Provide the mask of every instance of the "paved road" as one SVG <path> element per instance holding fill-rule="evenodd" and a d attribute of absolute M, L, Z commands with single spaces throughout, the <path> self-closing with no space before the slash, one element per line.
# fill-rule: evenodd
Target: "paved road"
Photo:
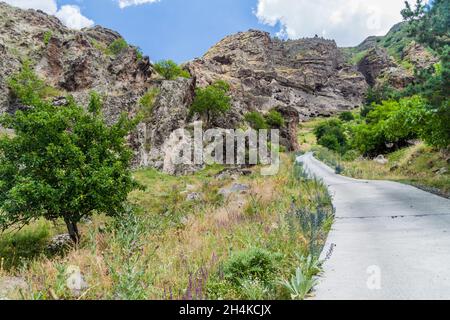
<path fill-rule="evenodd" d="M 425 192 L 413 187 L 397 183 L 384 181 L 370 181 L 358 180 L 336 175 L 333 170 L 314 158 L 312 154 L 307 154 L 298 158 L 310 172 L 323 180 L 330 190 L 336 210 L 336 220 L 322 255 L 323 260 L 328 257 L 324 264 L 324 272 L 316 289 L 315 298 L 319 300 L 328 299 L 377 300 L 408 299 L 450 299 L 450 200 Z"/>

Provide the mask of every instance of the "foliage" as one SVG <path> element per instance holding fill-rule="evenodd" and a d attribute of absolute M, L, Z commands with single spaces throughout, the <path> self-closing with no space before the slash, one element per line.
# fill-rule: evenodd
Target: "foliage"
<path fill-rule="evenodd" d="M 443 48 L 449 44 L 450 38 L 449 25 L 450 27 L 450 4 L 448 0 L 435 0 L 430 4 L 425 4 L 423 0 L 417 0 L 414 8 L 406 1 L 406 8 L 401 12 L 404 19 L 409 22 L 408 29 L 410 35 L 416 38 L 420 42 L 430 47 L 439 53 L 440 53 Z"/>
<path fill-rule="evenodd" d="M 401 93 L 399 92 L 387 83 L 384 83 L 384 84 L 374 87 L 369 88 L 366 95 L 366 106 L 370 106 L 371 104 L 376 103 L 378 104 L 385 100 L 396 100 L 401 97 Z M 362 112 L 361 116 L 366 117 L 367 113 Z"/>
<path fill-rule="evenodd" d="M 426 105 L 426 101 L 418 96 L 408 98 L 404 98 L 398 101 L 384 101 L 379 105 L 373 105 L 374 109 L 368 113 L 365 123 L 356 124 L 352 128 L 353 137 L 352 140 L 352 146 L 364 154 L 374 155 L 386 152 L 390 143 L 397 148 L 407 145 L 408 140 L 420 137 L 427 138 L 425 128 L 429 125 L 430 117 L 430 112 L 427 111 Z"/>
<path fill-rule="evenodd" d="M 271 110 L 268 114 L 264 115 L 259 112 L 255 111 L 247 113 L 244 118 L 247 123 L 255 130 L 270 129 L 279 129 L 285 126 L 285 120 L 281 114 L 275 110 Z"/>
<path fill-rule="evenodd" d="M 70 98 L 67 107 L 58 107 L 39 99 L 40 93 L 34 91 L 35 85 L 17 85 L 15 93 L 21 101 L 27 101 L 32 108 L 24 112 L 18 111 L 13 115 L 3 115 L 0 124 L 15 131 L 14 137 L 4 137 L 0 139 L 0 228 L 5 229 L 14 225 L 25 225 L 41 217 L 53 221 L 63 219 L 73 240 L 78 243 L 79 235 L 77 224 L 82 219 L 99 212 L 113 217 L 122 211 L 129 192 L 138 187 L 132 176 L 129 168 L 132 154 L 126 143 L 126 137 L 136 124 L 135 120 L 129 120 L 125 114 L 121 116 L 117 123 L 111 126 L 107 126 L 101 114 L 101 99 L 99 95 L 92 93 L 87 112 Z"/>
<path fill-rule="evenodd" d="M 142 112 L 145 120 L 150 120 L 151 116 L 153 110 L 154 104 L 160 92 L 161 91 L 157 88 L 153 88 L 149 90 L 140 98 L 139 103 Z"/>
<path fill-rule="evenodd" d="M 154 66 L 155 70 L 162 76 L 167 80 L 175 80 L 175 79 L 180 77 L 185 78 L 189 78 L 191 77 L 188 71 L 187 71 L 183 69 L 177 64 L 174 61 L 170 60 L 162 60 L 160 61 L 155 63 Z"/>
<path fill-rule="evenodd" d="M 285 120 L 282 115 L 278 111 L 274 110 L 271 110 L 266 116 L 265 118 L 266 122 L 269 127 L 274 129 L 276 128 L 280 128 L 285 126 Z"/>
<path fill-rule="evenodd" d="M 234 253 L 225 264 L 223 268 L 225 279 L 238 286 L 244 281 L 251 280 L 261 281 L 263 283 L 269 283 L 277 269 L 277 261 L 280 257 L 277 255 L 263 249 L 257 248 L 252 248 L 247 250 Z"/>
<path fill-rule="evenodd" d="M 52 37 L 52 33 L 51 31 L 47 31 L 44 33 L 43 40 L 44 44 L 47 46 L 49 42 Z"/>
<path fill-rule="evenodd" d="M 198 114 L 206 117 L 206 122 L 209 126 L 212 118 L 220 115 L 224 114 L 230 110 L 231 106 L 231 99 L 228 95 L 230 88 L 226 82 L 222 81 L 218 81 L 204 88 L 196 88 L 196 95 L 193 103 L 190 109 L 190 114 Z"/>
<path fill-rule="evenodd" d="M 316 285 L 317 281 L 313 279 L 306 276 L 303 271 L 299 266 L 296 270 L 295 274 L 290 281 L 284 280 L 280 282 L 289 292 L 292 300 L 304 300 L 312 289 Z"/>
<path fill-rule="evenodd" d="M 15 98 L 19 99 L 22 104 L 29 106 L 33 106 L 42 104 L 44 99 L 58 94 L 57 90 L 49 86 L 42 80 L 33 72 L 32 67 L 30 61 L 26 60 L 23 64 L 21 71 L 9 78 L 7 82 L 10 89 Z"/>
<path fill-rule="evenodd" d="M 115 40 L 108 46 L 107 50 L 109 54 L 113 55 L 117 55 L 119 54 L 128 47 L 128 44 L 125 39 L 121 38 L 119 38 Z"/>
<path fill-rule="evenodd" d="M 339 116 L 339 119 L 344 122 L 347 122 L 355 120 L 355 117 L 353 113 L 349 111 L 344 111 L 346 112 L 342 112 Z"/>
<path fill-rule="evenodd" d="M 138 61 L 142 60 L 144 56 L 142 49 L 140 47 L 136 47 L 135 49 L 136 55 Z"/>
<path fill-rule="evenodd" d="M 315 128 L 314 133 L 317 139 L 319 145 L 321 145 L 337 152 L 344 153 L 347 147 L 347 138 L 344 131 L 344 128 L 341 121 L 336 119 L 330 119 L 332 120 L 325 121 L 321 123 Z"/>

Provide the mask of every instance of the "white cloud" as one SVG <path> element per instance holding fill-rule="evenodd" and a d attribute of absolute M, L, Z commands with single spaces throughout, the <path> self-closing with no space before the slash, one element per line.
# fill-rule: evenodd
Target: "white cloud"
<path fill-rule="evenodd" d="M 159 2 L 161 0 L 117 0 L 120 8 L 122 8 L 122 9 L 126 7 L 151 3 Z"/>
<path fill-rule="evenodd" d="M 91 20 L 82 15 L 78 6 L 72 5 L 63 5 L 58 12 L 54 15 L 58 18 L 68 27 L 72 29 L 76 29 L 79 30 L 86 27 L 91 27 L 94 25 L 94 21 Z"/>
<path fill-rule="evenodd" d="M 358 44 L 370 35 L 385 35 L 392 26 L 402 20 L 400 12 L 404 7 L 404 0 L 285 0 L 258 0 L 258 4 L 255 14 L 262 23 L 272 26 L 281 25 L 280 35 L 293 39 L 304 37 L 310 37 L 316 34 L 329 38 L 335 39 L 340 46 L 353 46 Z"/>
<path fill-rule="evenodd" d="M 85 27 L 89 27 L 94 25 L 93 21 L 82 15 L 79 7 L 74 5 L 64 5 L 58 10 L 57 4 L 56 0 L 0 0 L 12 5 L 24 9 L 33 9 L 40 10 L 48 14 L 53 15 L 60 19 L 63 24 L 72 29 L 81 29 Z"/>

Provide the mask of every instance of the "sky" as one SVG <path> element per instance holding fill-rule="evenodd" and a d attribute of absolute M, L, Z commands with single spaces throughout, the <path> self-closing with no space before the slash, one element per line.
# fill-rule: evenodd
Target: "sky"
<path fill-rule="evenodd" d="M 400 11 L 404 6 L 404 0 L 0 0 L 22 8 L 39 9 L 57 17 L 70 28 L 77 29 L 99 25 L 118 31 L 129 43 L 140 47 L 145 54 L 153 61 L 164 59 L 172 59 L 178 62 L 184 62 L 203 55 L 208 49 L 227 35 L 250 29 L 257 29 L 267 31 L 280 38 L 293 39 L 317 35 L 336 40 L 338 46 L 355 46 L 371 35 L 384 35 L 396 23 L 401 21 Z"/>

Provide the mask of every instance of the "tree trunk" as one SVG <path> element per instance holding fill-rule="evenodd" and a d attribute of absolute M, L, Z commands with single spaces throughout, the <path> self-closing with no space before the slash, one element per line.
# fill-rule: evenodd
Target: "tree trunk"
<path fill-rule="evenodd" d="M 78 229 L 77 224 L 76 222 L 73 222 L 67 219 L 65 221 L 68 231 L 69 234 L 72 240 L 75 244 L 76 245 L 78 245 L 80 240 L 80 237 Z"/>

